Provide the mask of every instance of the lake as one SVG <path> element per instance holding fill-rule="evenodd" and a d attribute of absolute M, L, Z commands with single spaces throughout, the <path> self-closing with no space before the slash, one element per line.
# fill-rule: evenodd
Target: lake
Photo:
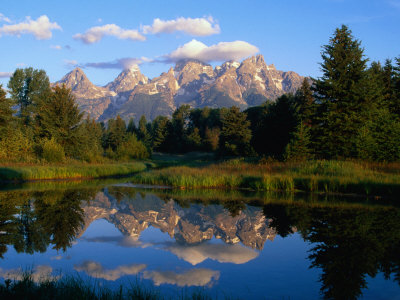
<path fill-rule="evenodd" d="M 32 272 L 34 280 L 54 276 L 78 276 L 93 283 L 115 288 L 137 282 L 159 291 L 172 299 L 199 290 L 214 298 L 265 299 L 316 299 L 321 298 L 344 299 L 400 299 L 400 209 L 398 205 L 378 199 L 328 197 L 304 194 L 256 193 L 235 191 L 205 190 L 192 191 L 139 187 L 122 181 L 85 183 L 63 182 L 43 183 L 4 187 L 0 192 L 0 276 L 2 281 L 8 278 L 18 278 L 24 270 Z"/>

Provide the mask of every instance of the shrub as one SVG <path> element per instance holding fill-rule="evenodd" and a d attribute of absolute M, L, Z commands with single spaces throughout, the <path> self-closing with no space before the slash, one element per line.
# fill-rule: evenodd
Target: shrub
<path fill-rule="evenodd" d="M 46 160 L 48 162 L 63 162 L 65 159 L 65 153 L 63 147 L 59 144 L 52 138 L 51 140 L 47 140 L 43 143 L 42 150 L 42 158 Z"/>
<path fill-rule="evenodd" d="M 138 141 L 135 135 L 130 135 L 126 141 L 122 142 L 120 146 L 116 149 L 116 153 L 115 153 L 117 160 L 141 159 L 149 157 L 149 155 L 147 148 L 141 141 Z"/>

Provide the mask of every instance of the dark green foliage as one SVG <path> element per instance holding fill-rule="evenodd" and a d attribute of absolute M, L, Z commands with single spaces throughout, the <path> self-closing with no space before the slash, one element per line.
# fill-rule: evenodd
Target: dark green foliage
<path fill-rule="evenodd" d="M 396 63 L 393 67 L 393 76 L 392 81 L 393 91 L 393 95 L 391 98 L 390 105 L 389 103 L 391 112 L 395 114 L 399 119 L 400 117 L 400 57 L 396 57 L 398 58 L 395 58 Z"/>
<path fill-rule="evenodd" d="M 118 115 L 115 120 L 111 118 L 108 122 L 107 130 L 105 134 L 104 149 L 110 148 L 114 151 L 119 147 L 126 138 L 126 125 L 124 120 Z"/>
<path fill-rule="evenodd" d="M 289 143 L 286 147 L 284 155 L 284 159 L 288 161 L 301 161 L 309 159 L 312 157 L 310 146 L 311 145 L 310 140 L 310 130 L 308 125 L 300 122 L 295 131 L 292 135 L 291 139 Z"/>
<path fill-rule="evenodd" d="M 317 129 L 313 134 L 319 154 L 325 157 L 355 157 L 355 146 L 354 142 L 359 129 L 363 122 L 363 115 L 366 108 L 366 96 L 365 92 L 366 76 L 365 72 L 367 59 L 364 58 L 364 54 L 359 41 L 354 39 L 349 29 L 344 24 L 341 28 L 336 30 L 328 45 L 323 46 L 321 69 L 323 76 L 315 80 L 313 88 L 315 97 L 318 104 L 318 116 L 315 121 L 318 125 Z"/>
<path fill-rule="evenodd" d="M 129 123 L 128 121 L 127 131 L 128 133 L 132 133 L 137 134 L 137 129 L 133 118 L 130 118 Z"/>
<path fill-rule="evenodd" d="M 101 162 L 103 153 L 102 143 L 103 129 L 101 124 L 97 123 L 92 119 L 88 116 L 85 120 L 80 127 L 81 133 L 80 132 L 81 139 L 80 152 L 80 156 L 79 158 L 85 161 L 90 162 Z"/>
<path fill-rule="evenodd" d="M 246 156 L 253 153 L 250 144 L 251 137 L 250 122 L 245 118 L 247 117 L 246 113 L 240 112 L 239 108 L 235 106 L 232 106 L 222 120 L 222 127 L 219 140 L 219 151 L 221 155 L 234 156 Z"/>
<path fill-rule="evenodd" d="M 152 146 L 154 151 L 160 151 L 165 152 L 168 148 L 167 141 L 169 129 L 171 125 L 170 121 L 167 117 L 163 116 L 158 116 L 152 123 Z"/>
<path fill-rule="evenodd" d="M 32 68 L 27 68 L 23 69 L 18 69 L 14 72 L 9 81 L 8 86 L 12 100 L 19 105 L 20 109 L 21 116 L 29 120 L 30 115 L 35 109 L 34 107 L 47 97 L 51 90 L 50 87 L 50 83 L 45 71 L 41 70 L 37 70 Z"/>
<path fill-rule="evenodd" d="M 371 118 L 368 120 L 360 130 L 356 141 L 356 145 L 358 153 L 358 157 L 362 159 L 377 161 L 396 161 L 400 159 L 400 121 L 387 109 L 380 109 L 375 111 Z"/>
<path fill-rule="evenodd" d="M 147 149 L 151 150 L 151 133 L 150 135 L 151 129 L 151 123 L 148 124 L 148 123 L 145 116 L 143 115 L 142 115 L 139 121 L 139 124 L 137 130 L 137 136 L 138 140 L 143 142 L 143 143 L 147 148 Z"/>
<path fill-rule="evenodd" d="M 81 141 L 81 132 L 80 127 L 83 115 L 79 110 L 71 91 L 63 85 L 62 87 L 56 86 L 47 98 L 40 102 L 38 111 L 36 117 L 36 123 L 38 135 L 40 138 L 53 139 L 64 148 L 65 154 L 72 157 L 79 156 Z"/>
<path fill-rule="evenodd" d="M 187 138 L 187 147 L 189 151 L 194 151 L 196 150 L 201 149 L 202 143 L 202 139 L 200 135 L 199 130 L 196 126 L 188 135 Z"/>
<path fill-rule="evenodd" d="M 12 102 L 6 97 L 6 93 L 3 88 L 1 84 L 0 85 L 0 138 L 1 136 L 1 131 L 3 131 L 7 125 L 11 124 L 10 123 L 13 119 L 13 114 L 14 112 L 12 108 Z"/>
<path fill-rule="evenodd" d="M 399 222 L 400 212 L 398 208 L 390 207 L 379 208 L 367 207 L 337 207 L 315 206 L 304 204 L 269 204 L 264 206 L 264 213 L 267 218 L 272 220 L 270 226 L 276 229 L 279 235 L 284 236 L 293 233 L 293 228 L 297 229 L 305 241 L 312 242 L 313 246 L 309 251 L 309 258 L 312 268 L 317 268 L 323 272 L 320 276 L 322 296 L 326 299 L 358 299 L 362 294 L 362 289 L 369 287 L 367 281 L 368 276 L 374 277 L 382 271 L 387 280 L 393 275 L 395 281 L 399 282 L 400 276 L 399 268 L 400 234 Z"/>
<path fill-rule="evenodd" d="M 285 149 L 289 142 L 292 134 L 295 130 L 298 124 L 298 111 L 294 100 L 294 96 L 289 94 L 279 97 L 276 102 L 247 110 L 253 133 L 253 138 L 251 143 L 257 153 L 261 155 L 265 155 L 274 157 L 282 160 Z"/>
<path fill-rule="evenodd" d="M 170 136 L 169 145 L 170 152 L 175 153 L 181 153 L 186 151 L 187 145 L 187 132 L 189 120 L 190 106 L 188 105 L 183 105 L 176 109 L 172 116 L 171 124 L 169 136 Z"/>
<path fill-rule="evenodd" d="M 301 86 L 297 92 L 296 93 L 294 99 L 295 104 L 297 105 L 298 113 L 298 117 L 301 121 L 302 122 L 308 126 L 311 126 L 312 121 L 311 121 L 315 111 L 314 98 L 312 92 L 311 87 L 309 83 L 309 79 L 305 78 L 304 79 Z"/>
<path fill-rule="evenodd" d="M 31 133 L 31 130 L 26 130 L 22 132 L 16 117 L 13 116 L 14 111 L 12 108 L 12 101 L 6 98 L 6 94 L 1 85 L 0 86 L 0 159 L 4 161 L 30 161 L 34 159 L 33 142 Z"/>

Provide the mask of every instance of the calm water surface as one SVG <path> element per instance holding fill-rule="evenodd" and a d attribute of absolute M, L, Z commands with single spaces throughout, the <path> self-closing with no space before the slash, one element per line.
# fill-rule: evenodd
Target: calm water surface
<path fill-rule="evenodd" d="M 32 270 L 35 281 L 45 277 L 69 274 L 111 287 L 129 284 L 138 280 L 172 297 L 200 289 L 213 297 L 229 297 L 245 299 L 315 299 L 322 298 L 345 299 L 400 299 L 400 208 L 393 204 L 364 203 L 363 199 L 310 199 L 311 196 L 277 195 L 245 195 L 238 192 L 207 191 L 187 192 L 183 191 L 138 189 L 128 184 L 93 185 L 89 187 L 53 187 L 32 187 L 0 191 L 0 280 L 19 277 L 22 270 Z"/>

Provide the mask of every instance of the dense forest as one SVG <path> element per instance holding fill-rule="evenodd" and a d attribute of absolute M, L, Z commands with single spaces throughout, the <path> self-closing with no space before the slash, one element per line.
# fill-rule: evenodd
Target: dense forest
<path fill-rule="evenodd" d="M 305 79 L 300 89 L 294 94 L 283 95 L 275 101 L 267 101 L 261 105 L 242 111 L 237 107 L 192 109 L 187 105 L 180 106 L 170 118 L 161 115 L 149 123 L 143 115 L 138 122 L 132 119 L 126 124 L 122 118 L 111 119 L 105 124 L 96 122 L 80 112 L 69 89 L 64 86 L 51 87 L 45 71 L 28 68 L 16 70 L 7 85 L 10 98 L 0 85 L 0 160 L 11 162 L 60 162 L 70 159 L 91 162 L 101 162 L 107 160 L 125 160 L 148 157 L 153 152 L 183 153 L 193 151 L 214 152 L 218 157 L 237 156 L 269 157 L 280 160 L 333 159 L 351 158 L 375 161 L 395 161 L 400 159 L 400 58 L 388 59 L 382 64 L 378 62 L 368 62 L 360 41 L 354 38 L 348 27 L 344 26 L 335 30 L 328 44 L 322 47 L 321 77 Z"/>

